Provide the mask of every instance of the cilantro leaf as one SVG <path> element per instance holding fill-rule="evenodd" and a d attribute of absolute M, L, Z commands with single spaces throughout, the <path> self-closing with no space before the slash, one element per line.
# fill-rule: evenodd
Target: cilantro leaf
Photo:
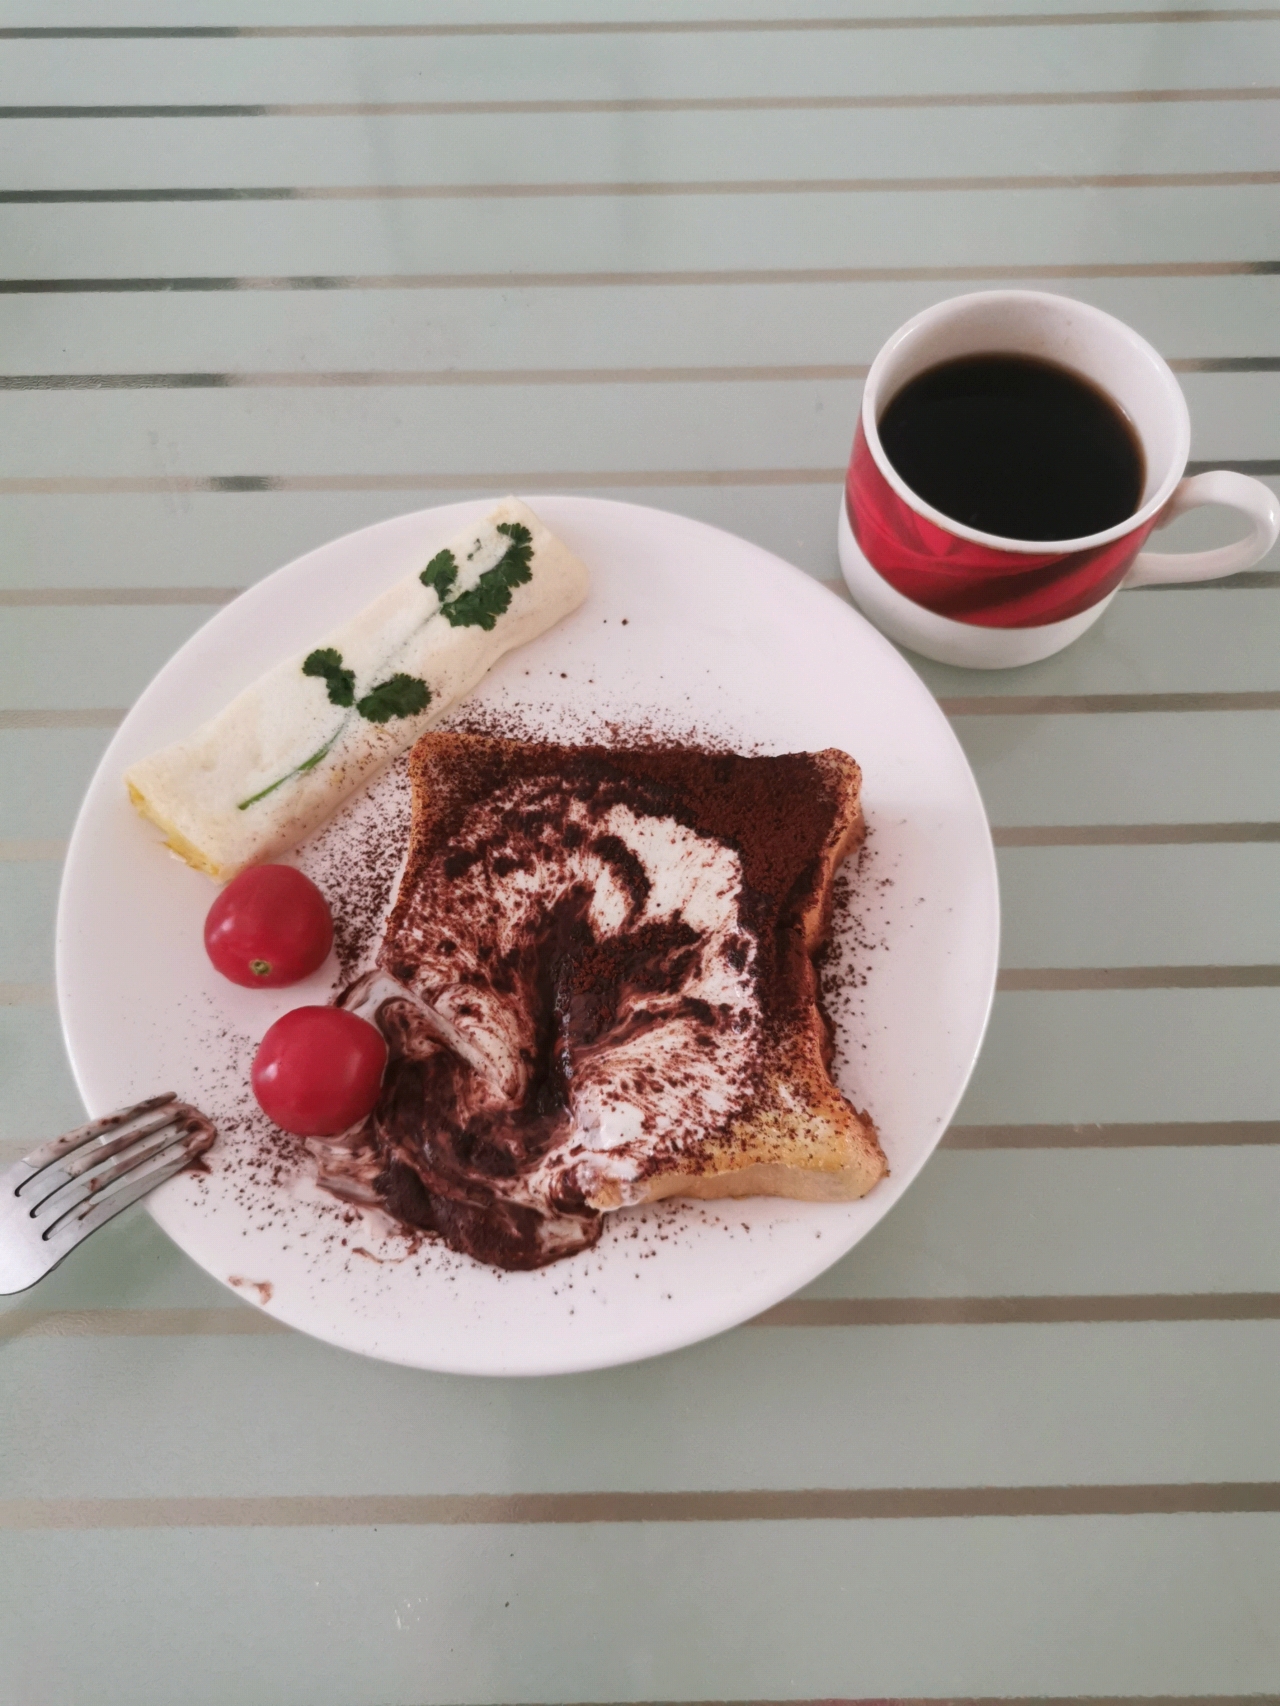
<path fill-rule="evenodd" d="M 305 676 L 322 678 L 326 681 L 328 697 L 332 704 L 349 708 L 354 702 L 355 675 L 353 671 L 344 668 L 341 654 L 335 648 L 321 648 L 310 653 L 302 664 L 302 671 Z"/>
<path fill-rule="evenodd" d="M 425 710 L 430 700 L 430 693 L 425 681 L 406 674 L 397 673 L 374 688 L 357 702 L 356 709 L 364 719 L 383 725 L 392 719 L 410 716 Z"/>
<path fill-rule="evenodd" d="M 508 609 L 514 588 L 531 581 L 532 535 L 521 523 L 498 523 L 497 531 L 510 539 L 511 543 L 498 563 L 481 575 L 475 586 L 442 605 L 442 613 L 453 627 L 478 626 L 487 631 L 494 629 L 497 618 Z"/>
<path fill-rule="evenodd" d="M 523 566 L 528 567 L 531 561 L 533 553 L 531 532 L 520 522 L 497 524 L 496 531 L 511 539 L 512 543 L 505 554 L 503 562 L 517 556 Z"/>
<path fill-rule="evenodd" d="M 436 555 L 421 573 L 419 577 L 422 583 L 429 588 L 435 590 L 442 604 L 456 579 L 458 572 L 456 560 L 452 551 L 445 549 Z"/>

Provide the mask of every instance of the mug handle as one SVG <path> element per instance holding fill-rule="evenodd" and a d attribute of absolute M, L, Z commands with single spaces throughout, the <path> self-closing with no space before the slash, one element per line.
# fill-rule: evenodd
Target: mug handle
<path fill-rule="evenodd" d="M 1198 582 L 1220 578 L 1251 568 L 1268 552 L 1280 534 L 1280 502 L 1268 487 L 1257 480 L 1232 471 L 1217 470 L 1181 479 L 1155 525 L 1161 529 L 1187 510 L 1204 505 L 1220 505 L 1238 510 L 1253 523 L 1247 538 L 1219 548 L 1196 552 L 1168 553 L 1140 552 L 1120 586 L 1127 588 L 1158 584 Z"/>

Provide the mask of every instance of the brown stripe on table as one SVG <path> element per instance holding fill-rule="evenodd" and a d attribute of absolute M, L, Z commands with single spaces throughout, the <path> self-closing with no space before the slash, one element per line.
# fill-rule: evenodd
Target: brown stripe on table
<path fill-rule="evenodd" d="M 1252 570 L 1213 581 L 1194 583 L 1155 583 L 1126 590 L 1143 594 L 1152 593 L 1191 592 L 1272 589 L 1280 586 L 1280 571 L 1270 570 Z"/>
<path fill-rule="evenodd" d="M 225 605 L 246 589 L 239 587 L 196 587 L 44 588 L 0 589 L 0 608 L 130 606 Z"/>
<path fill-rule="evenodd" d="M 839 484 L 844 478 L 844 469 L 797 469 L 555 471 L 294 475 L 248 474 L 127 476 L 55 476 L 0 479 L 0 495 L 76 495 L 193 493 L 409 491 L 506 490 L 518 488 L 528 491 L 576 489 L 647 488 L 655 485 L 688 488 L 733 486 L 774 487 Z"/>
<path fill-rule="evenodd" d="M 1267 1321 L 1280 1320 L 1280 1292 L 1139 1295 L 790 1299 L 743 1324 L 750 1328 L 834 1328 L 936 1326 L 1026 1326 Z M 286 1333 L 292 1329 L 267 1314 L 245 1307 L 188 1308 L 44 1310 L 23 1307 L 0 1313 L 0 1342 L 52 1338 L 261 1336 Z"/>
<path fill-rule="evenodd" d="M 748 1326 L 815 1328 L 869 1326 L 961 1325 L 1042 1325 L 1115 1323 L 1132 1324 L 1208 1321 L 1280 1321 L 1280 1292 L 1072 1296 L 1060 1295 L 980 1297 L 790 1299 L 750 1320 Z"/>
<path fill-rule="evenodd" d="M 449 387 L 636 384 L 741 383 L 856 381 L 867 378 L 868 364 L 829 364 L 741 366 L 638 366 L 618 368 L 450 369 L 391 369 L 316 371 L 287 370 L 267 371 L 41 373 L 0 375 L 0 391 L 266 388 Z M 1180 372 L 1231 374 L 1280 372 L 1280 357 L 1249 356 L 1170 359 L 1170 368 Z"/>
<path fill-rule="evenodd" d="M 65 840 L 49 838 L 0 838 L 0 861 L 24 862 L 31 861 L 56 860 L 65 856 L 68 844 Z"/>
<path fill-rule="evenodd" d="M 1236 822 L 1232 823 L 1098 824 L 1033 826 L 993 826 L 992 836 L 995 847 L 1131 846 L 1270 843 L 1280 841 L 1280 822 Z"/>
<path fill-rule="evenodd" d="M 277 492 L 439 491 L 514 489 L 540 491 L 654 488 L 783 487 L 843 484 L 845 468 L 812 468 L 507 471 L 436 473 L 425 472 L 293 475 L 259 474 L 111 476 L 30 476 L 0 478 L 0 495 L 72 495 Z M 1213 466 L 1252 474 L 1280 472 L 1280 461 L 1219 459 Z M 1188 464 L 1188 472 L 1196 472 L 1210 464 Z"/>
<path fill-rule="evenodd" d="M 36 278 L 0 278 L 0 294 L 146 292 L 459 289 L 604 288 L 627 286 L 691 286 L 988 281 L 993 284 L 1036 280 L 1247 277 L 1280 275 L 1280 259 L 1091 263 L 1001 264 L 887 267 L 714 269 L 556 272 L 244 275 Z"/>
<path fill-rule="evenodd" d="M 198 104 L 54 105 L 0 107 L 0 119 L 306 118 L 590 115 L 640 113 L 887 110 L 1203 103 L 1266 101 L 1280 98 L 1280 87 L 1244 87 L 966 93 L 756 96 L 587 99 L 465 100 Z"/>
<path fill-rule="evenodd" d="M 451 200 L 746 196 L 881 193 L 923 193 L 1103 189 L 1258 187 L 1280 184 L 1280 170 L 1210 172 L 774 179 L 460 183 L 456 184 L 184 187 L 0 190 L 0 204 L 201 203 L 283 201 Z"/>
<path fill-rule="evenodd" d="M 52 1005 L 54 998 L 54 990 L 52 984 L 21 982 L 0 982 L 0 1007 L 39 1006 Z"/>
<path fill-rule="evenodd" d="M 1220 965 L 1035 968 L 1007 968 L 998 972 L 997 989 L 1001 992 L 1067 992 L 1170 989 L 1280 988 L 1280 965 Z"/>
<path fill-rule="evenodd" d="M 241 586 L 172 587 L 65 587 L 0 589 L 0 608 L 198 605 L 225 605 L 247 589 Z M 1221 581 L 1207 584 L 1207 588 L 1215 591 L 1280 586 L 1280 571 L 1248 571 Z M 814 578 L 822 585 L 842 596 L 846 593 L 843 580 Z M 1194 591 L 1207 590 L 1204 586 L 1176 588 L 1145 588 L 1140 590 L 1171 590 Z"/>
<path fill-rule="evenodd" d="M 1198 1693 L 1194 1695 L 1148 1695 L 993 1696 L 867 1697 L 827 1697 L 807 1700 L 798 1698 L 774 1701 L 715 1701 L 679 1702 L 665 1701 L 643 1702 L 632 1701 L 610 1702 L 608 1706 L 1280 1706 L 1280 1695 L 1266 1694 L 1231 1695 Z M 602 1702 L 587 1706 L 603 1706 Z"/>
<path fill-rule="evenodd" d="M 1280 710 L 1280 691 L 1265 691 L 1090 694 L 958 696 L 941 697 L 938 704 L 949 716 L 986 716 L 1149 713 Z"/>
<path fill-rule="evenodd" d="M 870 1697 L 827 1697 L 807 1700 L 798 1698 L 774 1701 L 698 1701 L 610 1702 L 608 1706 L 1280 1706 L 1280 1695 L 1268 1694 L 1229 1695 L 1198 1693 L 1194 1695 L 1150 1695 L 990 1696 Z"/>
<path fill-rule="evenodd" d="M 1224 1147 L 1280 1144 L 1280 1120 L 1218 1121 L 955 1125 L 943 1135 L 940 1147 L 952 1150 L 1120 1149 L 1155 1147 Z"/>
<path fill-rule="evenodd" d="M 1175 10 L 1121 10 L 1080 13 L 996 13 L 953 16 L 925 15 L 837 18 L 594 21 L 503 23 L 211 26 L 33 26 L 0 28 L 0 39 L 398 39 L 409 38 L 794 33 L 1050 27 L 1084 27 L 1133 24 L 1189 24 L 1268 21 L 1280 18 L 1280 8 L 1187 8 Z"/>
<path fill-rule="evenodd" d="M 33 730 L 64 729 L 114 728 L 122 721 L 126 713 L 123 708 L 89 708 L 85 709 L 64 709 L 0 710 L 0 732 L 17 732 Z"/>
<path fill-rule="evenodd" d="M 832 1694 L 821 1699 L 787 1699 L 779 1701 L 626 1701 L 625 1706 L 1280 1706 L 1280 1694 L 944 1694 L 894 1694 L 893 1700 L 882 1696 L 836 1696 Z M 587 1703 L 587 1706 L 604 1706 L 604 1703 Z"/>
<path fill-rule="evenodd" d="M 21 1498 L 0 1500 L 0 1530 L 83 1530 L 132 1528 L 365 1527 L 387 1526 L 572 1525 L 595 1523 L 697 1523 L 882 1520 L 1280 1513 L 1280 1482 L 1219 1482 L 1161 1484 L 865 1488 L 727 1491 L 110 1498 L 57 1499 Z"/>
<path fill-rule="evenodd" d="M 65 587 L 0 589 L 0 608 L 198 605 L 225 605 L 247 589 L 241 586 L 172 587 Z M 1211 590 L 1247 590 L 1252 588 L 1280 586 L 1280 571 L 1248 571 L 1231 578 L 1208 584 Z M 843 580 L 818 580 L 820 584 L 842 596 L 845 591 Z M 1140 589 L 1199 591 L 1207 588 L 1197 586 L 1169 589 Z"/>
<path fill-rule="evenodd" d="M 246 1305 L 206 1308 L 183 1308 L 48 1310 L 21 1308 L 0 1312 L 0 1343 L 19 1339 L 54 1338 L 249 1336 L 281 1334 L 292 1331 L 286 1324 Z"/>
<path fill-rule="evenodd" d="M 492 369 L 384 370 L 155 373 L 69 373 L 0 375 L 0 390 L 195 389 L 249 388 L 508 386 L 830 381 L 866 379 L 867 364 L 814 364 L 789 366 Z"/>

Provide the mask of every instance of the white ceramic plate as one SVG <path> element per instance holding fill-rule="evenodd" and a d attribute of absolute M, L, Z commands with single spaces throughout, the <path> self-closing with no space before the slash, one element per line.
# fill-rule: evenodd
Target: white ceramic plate
<path fill-rule="evenodd" d="M 135 759 L 190 730 L 281 655 L 305 647 L 492 507 L 488 501 L 451 505 L 399 517 L 330 543 L 281 569 L 218 614 L 159 673 L 119 729 L 91 784 L 70 845 L 59 909 L 57 975 L 60 1008 L 74 1072 L 93 1115 L 170 1087 L 204 1107 L 225 1130 L 207 1177 L 183 1175 L 148 1199 L 154 1219 L 201 1267 L 286 1323 L 355 1351 L 429 1369 L 490 1374 L 554 1373 L 622 1363 L 680 1347 L 745 1321 L 808 1282 L 858 1242 L 898 1200 L 944 1133 L 974 1065 L 990 1008 L 998 957 L 998 892 L 991 838 L 977 788 L 959 744 L 931 696 L 901 657 L 863 618 L 802 572 L 741 539 L 671 513 L 587 498 L 537 497 L 534 508 L 592 568 L 592 593 L 575 616 L 496 667 L 475 698 L 486 714 L 553 738 L 588 738 L 608 722 L 714 735 L 762 751 L 843 747 L 861 762 L 870 841 L 839 929 L 841 989 L 832 995 L 841 1087 L 877 1120 L 892 1173 L 861 1203 L 816 1206 L 764 1198 L 720 1204 L 670 1203 L 614 1216 L 597 1248 L 533 1273 L 503 1274 L 429 1243 L 416 1252 L 376 1223 L 346 1224 L 337 1205 L 289 1167 L 269 1182 L 270 1132 L 252 1122 L 246 1075 L 254 1041 L 284 1009 L 329 996 L 334 966 L 288 991 L 242 991 L 208 966 L 200 932 L 213 887 L 169 854 L 126 802 L 121 773 Z M 326 832 L 358 849 L 359 813 L 381 810 L 389 779 Z"/>

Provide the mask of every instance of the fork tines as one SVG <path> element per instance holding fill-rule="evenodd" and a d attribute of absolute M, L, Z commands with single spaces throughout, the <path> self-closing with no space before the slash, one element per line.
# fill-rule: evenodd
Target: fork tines
<path fill-rule="evenodd" d="M 0 1177 L 0 1225 L 24 1220 L 45 1241 L 71 1233 L 76 1241 L 195 1159 L 214 1144 L 217 1133 L 211 1122 L 198 1109 L 169 1093 L 155 1096 L 40 1145 Z"/>

